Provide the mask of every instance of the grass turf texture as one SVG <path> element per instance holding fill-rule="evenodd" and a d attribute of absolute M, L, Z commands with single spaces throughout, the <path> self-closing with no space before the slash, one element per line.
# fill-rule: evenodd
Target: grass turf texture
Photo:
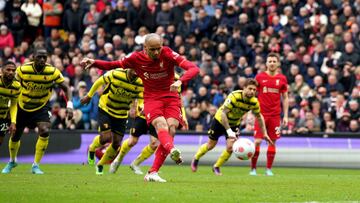
<path fill-rule="evenodd" d="M 40 165 L 45 175 L 36 175 L 30 174 L 31 164 L 21 164 L 10 174 L 0 174 L 0 202 L 105 202 L 184 202 L 188 203 L 193 202 L 280 202 L 329 201 L 360 201 L 360 172 L 356 170 L 297 168 L 274 168 L 275 177 L 265 177 L 263 168 L 258 168 L 258 177 L 248 176 L 249 168 L 245 167 L 222 167 L 223 176 L 214 176 L 210 166 L 199 166 L 198 172 L 192 173 L 189 166 L 166 166 L 161 169 L 160 176 L 168 181 L 167 183 L 144 182 L 143 177 L 132 173 L 128 166 L 121 166 L 117 174 L 108 174 L 108 166 L 105 167 L 105 176 L 96 176 L 94 167 L 86 165 Z M 142 167 L 143 171 L 149 167 Z M 1 169 L 5 164 L 0 164 Z"/>

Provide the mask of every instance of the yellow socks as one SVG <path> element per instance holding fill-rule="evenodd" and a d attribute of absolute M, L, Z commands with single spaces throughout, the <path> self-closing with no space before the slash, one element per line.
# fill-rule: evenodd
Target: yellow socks
<path fill-rule="evenodd" d="M 114 159 L 117 153 L 117 150 L 114 149 L 112 145 L 112 143 L 107 149 L 106 151 L 99 162 L 98 163 L 97 165 L 104 165 Z"/>
<path fill-rule="evenodd" d="M 232 153 L 230 153 L 225 149 L 220 156 L 214 166 L 215 167 L 221 167 L 230 157 Z"/>
<path fill-rule="evenodd" d="M 45 151 L 47 148 L 49 140 L 49 137 L 43 137 L 39 136 L 36 144 L 35 154 L 34 163 L 40 163 L 41 160 L 45 152 Z"/>
<path fill-rule="evenodd" d="M 149 146 L 151 145 L 148 145 L 144 147 L 139 155 L 133 162 L 135 165 L 139 165 L 145 160 L 149 158 L 155 151 L 156 150 L 154 150 Z"/>
<path fill-rule="evenodd" d="M 10 137 L 8 145 L 9 147 L 10 161 L 11 161 L 15 162 L 16 160 L 17 154 L 19 150 L 20 146 L 20 142 L 21 144 L 20 140 L 16 142 L 13 142 Z"/>
<path fill-rule="evenodd" d="M 131 148 L 128 143 L 129 141 L 129 139 L 127 139 L 124 141 L 123 142 L 120 149 L 119 154 L 116 158 L 116 162 L 117 160 L 120 164 L 121 163 L 125 155 L 129 152 Z"/>
<path fill-rule="evenodd" d="M 202 145 L 201 146 L 198 150 L 197 153 L 196 153 L 194 158 L 197 160 L 198 160 L 209 151 L 207 145 L 207 143 L 206 143 Z"/>
<path fill-rule="evenodd" d="M 95 152 L 96 149 L 102 146 L 100 142 L 100 135 L 98 135 L 92 140 L 94 141 L 90 144 L 89 149 L 90 152 Z"/>

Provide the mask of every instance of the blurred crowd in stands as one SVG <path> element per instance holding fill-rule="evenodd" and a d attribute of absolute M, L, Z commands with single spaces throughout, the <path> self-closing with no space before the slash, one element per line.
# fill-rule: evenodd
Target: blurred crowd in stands
<path fill-rule="evenodd" d="M 277 52 L 281 57 L 281 72 L 286 75 L 289 85 L 290 104 L 289 117 L 289 126 L 283 129 L 283 133 L 337 132 L 359 132 L 360 113 L 359 109 L 360 71 L 360 0 L 227 0 L 173 0 L 168 1 L 138 0 L 0 0 L 0 64 L 7 60 L 13 60 L 19 65 L 30 60 L 32 56 L 32 49 L 37 46 L 45 46 L 49 53 L 49 62 L 61 71 L 72 88 L 74 96 L 75 119 L 70 123 L 65 123 L 65 99 L 62 92 L 56 89 L 51 100 L 54 129 L 72 128 L 83 129 L 97 129 L 97 105 L 101 89 L 88 106 L 80 105 L 80 100 L 103 72 L 95 68 L 85 71 L 78 64 L 84 56 L 105 60 L 116 60 L 133 51 L 142 49 L 145 34 L 155 32 L 162 36 L 165 44 L 195 63 L 201 68 L 200 75 L 194 80 L 183 86 L 183 102 L 186 109 L 190 130 L 205 131 L 209 128 L 211 119 L 228 94 L 233 90 L 242 89 L 246 78 L 252 78 L 259 72 L 265 70 L 266 55 L 270 52 Z M 254 117 L 249 113 L 244 118 L 241 130 L 245 132 L 253 130 Z M 135 114 L 131 110 L 130 117 Z"/>

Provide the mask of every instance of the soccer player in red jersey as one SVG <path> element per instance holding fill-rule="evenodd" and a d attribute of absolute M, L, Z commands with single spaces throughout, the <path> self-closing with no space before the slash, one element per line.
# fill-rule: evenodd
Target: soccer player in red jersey
<path fill-rule="evenodd" d="M 268 145 L 267 154 L 267 159 L 266 170 L 265 174 L 269 176 L 273 176 L 273 172 L 271 170 L 273 162 L 275 157 L 276 151 L 276 145 L 275 147 L 276 140 L 280 138 L 281 126 L 285 127 L 288 123 L 288 85 L 286 77 L 282 74 L 278 73 L 278 69 L 280 66 L 280 61 L 279 56 L 275 53 L 269 53 L 267 57 L 266 64 L 267 70 L 257 75 L 255 78 L 259 84 L 258 87 L 258 99 L 260 103 L 261 114 L 264 116 L 267 132 L 269 136 L 273 143 Z M 252 159 L 251 164 L 251 168 L 250 175 L 257 175 L 256 170 L 256 166 L 258 158 L 260 151 L 260 145 L 264 137 L 261 129 L 257 121 L 255 119 L 255 128 L 254 132 L 255 142 L 255 153 Z M 281 100 L 284 114 L 282 124 L 281 123 Z"/>
<path fill-rule="evenodd" d="M 183 120 L 181 115 L 181 103 L 177 91 L 181 84 L 188 81 L 199 73 L 199 68 L 194 64 L 162 44 L 162 39 L 158 34 L 152 33 L 145 36 L 144 49 L 141 51 L 133 52 L 122 59 L 118 61 L 114 61 L 110 62 L 85 58 L 80 63 L 86 68 L 93 66 L 106 70 L 112 69 L 120 67 L 125 68 L 132 68 L 143 81 L 144 87 L 144 111 L 146 118 L 148 124 L 152 124 L 155 128 L 157 132 L 160 144 L 155 154 L 155 159 L 152 166 L 144 178 L 145 181 L 167 182 L 163 179 L 157 173 L 164 162 L 168 154 L 179 165 L 182 161 L 179 150 L 174 147 L 173 137 L 178 126 L 182 124 Z M 179 66 L 186 71 L 180 79 L 174 82 L 174 70 L 175 66 Z"/>

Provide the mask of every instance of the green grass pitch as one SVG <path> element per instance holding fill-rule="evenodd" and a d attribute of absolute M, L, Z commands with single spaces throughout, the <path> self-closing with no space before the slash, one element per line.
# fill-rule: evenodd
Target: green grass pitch
<path fill-rule="evenodd" d="M 200 166 L 197 173 L 192 173 L 189 166 L 164 166 L 161 170 L 160 176 L 167 180 L 167 183 L 143 182 L 143 176 L 133 174 L 127 166 L 121 166 L 117 174 L 107 174 L 108 165 L 105 169 L 105 175 L 96 177 L 94 167 L 86 165 L 57 165 L 45 164 L 40 166 L 45 171 L 45 175 L 30 175 L 31 164 L 21 164 L 10 174 L 0 174 L 0 203 L 11 202 L 88 202 L 147 202 L 186 203 L 199 202 L 203 203 L 216 202 L 306 202 L 314 201 L 319 202 L 351 202 L 360 200 L 360 170 L 297 168 L 274 168 L 275 177 L 267 177 L 263 175 L 265 169 L 259 168 L 257 177 L 248 176 L 249 169 L 245 167 L 234 167 L 226 166 L 222 167 L 223 176 L 214 176 L 210 166 Z M 1 168 L 5 165 L 0 163 Z M 145 165 L 144 170 L 149 167 Z"/>

